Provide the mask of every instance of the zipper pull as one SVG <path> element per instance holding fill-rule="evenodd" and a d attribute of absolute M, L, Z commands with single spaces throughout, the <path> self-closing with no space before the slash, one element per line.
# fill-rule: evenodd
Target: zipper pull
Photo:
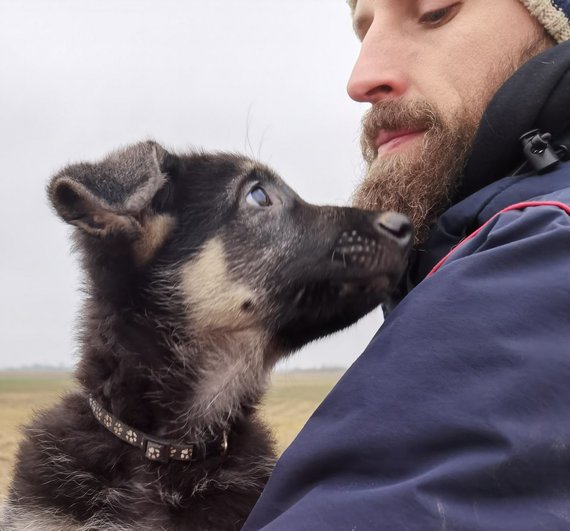
<path fill-rule="evenodd" d="M 553 168 L 559 163 L 560 159 L 556 152 L 549 143 L 552 137 L 550 133 L 541 134 L 539 129 L 534 129 L 521 136 L 520 140 L 523 146 L 523 152 L 526 159 L 533 167 L 539 173 L 547 171 Z"/>

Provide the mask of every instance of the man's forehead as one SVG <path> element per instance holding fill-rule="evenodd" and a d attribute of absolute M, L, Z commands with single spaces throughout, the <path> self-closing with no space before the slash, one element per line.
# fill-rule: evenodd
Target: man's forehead
<path fill-rule="evenodd" d="M 358 0 L 347 0 L 347 2 L 352 11 L 354 11 L 356 7 L 357 1 Z"/>

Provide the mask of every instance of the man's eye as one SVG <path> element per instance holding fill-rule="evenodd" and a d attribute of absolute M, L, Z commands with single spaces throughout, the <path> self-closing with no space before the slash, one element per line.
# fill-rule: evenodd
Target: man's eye
<path fill-rule="evenodd" d="M 419 20 L 420 24 L 432 27 L 436 27 L 444 23 L 449 20 L 459 6 L 459 4 L 457 3 L 442 8 L 427 12 L 422 15 Z"/>
<path fill-rule="evenodd" d="M 264 189 L 259 186 L 256 186 L 250 190 L 246 197 L 246 202 L 251 205 L 255 207 L 266 207 L 272 204 L 267 194 Z"/>

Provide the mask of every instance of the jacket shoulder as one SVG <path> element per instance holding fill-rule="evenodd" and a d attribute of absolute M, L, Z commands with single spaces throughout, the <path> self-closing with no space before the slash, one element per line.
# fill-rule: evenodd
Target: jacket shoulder
<path fill-rule="evenodd" d="M 547 255 L 552 238 L 568 239 L 570 224 L 570 186 L 548 194 L 534 197 L 528 200 L 513 203 L 503 208 L 477 229 L 466 237 L 462 241 L 437 263 L 428 275 L 429 278 L 447 264 L 476 252 L 487 250 L 491 247 L 515 245 L 518 249 L 524 244 L 524 240 L 530 238 L 544 238 L 544 251 Z"/>

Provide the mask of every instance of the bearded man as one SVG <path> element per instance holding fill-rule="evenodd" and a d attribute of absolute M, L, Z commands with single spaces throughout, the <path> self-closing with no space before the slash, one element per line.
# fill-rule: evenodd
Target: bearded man
<path fill-rule="evenodd" d="M 368 171 L 354 196 L 357 206 L 402 210 L 416 226 L 416 245 L 398 297 L 379 332 L 282 457 L 245 529 L 281 530 L 421 530 L 550 531 L 570 529 L 570 167 L 570 6 L 569 0 L 352 0 L 353 24 L 362 46 L 347 89 L 353 99 L 372 104 L 364 120 L 362 143 Z"/>

